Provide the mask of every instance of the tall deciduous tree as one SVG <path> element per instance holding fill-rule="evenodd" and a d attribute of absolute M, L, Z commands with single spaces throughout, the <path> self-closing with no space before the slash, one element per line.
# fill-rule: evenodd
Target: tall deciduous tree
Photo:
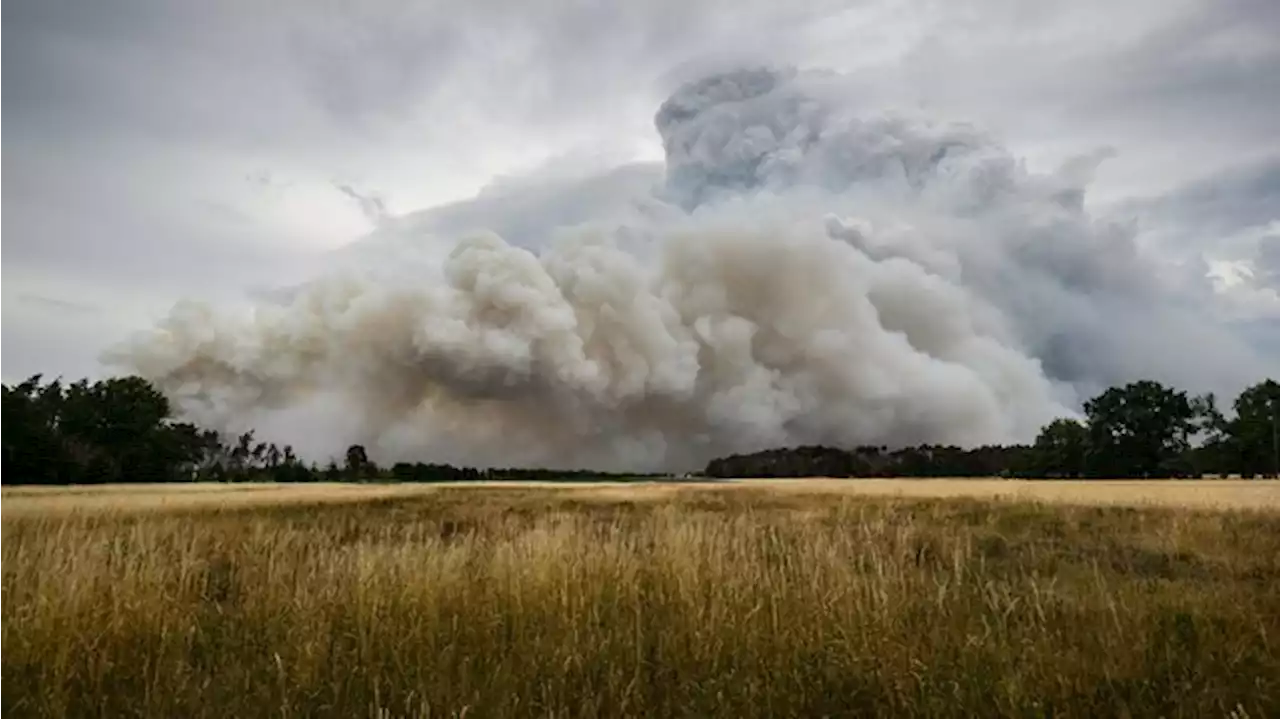
<path fill-rule="evenodd" d="M 1280 384 L 1271 378 L 1245 389 L 1235 401 L 1236 416 L 1231 424 L 1232 434 L 1237 450 L 1240 471 L 1247 476 L 1262 474 L 1280 475 Z"/>
<path fill-rule="evenodd" d="M 1090 474 L 1095 476 L 1128 477 L 1170 476 L 1188 472 L 1189 468 L 1184 466 L 1196 413 L 1186 393 L 1168 388 L 1157 382 L 1144 380 L 1107 390 L 1084 404 L 1088 423 L 1089 450 L 1086 465 Z"/>
<path fill-rule="evenodd" d="M 1060 418 L 1045 426 L 1038 435 L 1033 448 L 1033 461 L 1035 473 L 1044 476 L 1079 477 L 1084 473 L 1089 440 L 1088 429 L 1076 419 Z"/>
<path fill-rule="evenodd" d="M 1232 437 L 1231 426 L 1217 406 L 1216 398 L 1213 392 L 1190 399 L 1194 415 L 1192 437 L 1197 444 L 1187 452 L 1187 463 L 1194 475 L 1198 476 L 1205 473 L 1226 473 L 1232 470 L 1237 453 L 1237 449 Z"/>
<path fill-rule="evenodd" d="M 3 428 L 3 478 L 7 482 L 57 483 L 71 481 L 71 470 L 59 431 L 58 418 L 63 396 L 63 388 L 58 380 L 42 385 L 42 375 L 36 375 L 14 386 L 4 386 L 0 424 Z"/>

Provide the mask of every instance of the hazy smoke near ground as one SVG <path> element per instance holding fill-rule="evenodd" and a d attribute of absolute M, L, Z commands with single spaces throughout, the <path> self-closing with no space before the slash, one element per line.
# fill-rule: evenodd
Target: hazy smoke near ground
<path fill-rule="evenodd" d="M 1035 174 L 978 129 L 876 112 L 842 93 L 834 75 L 745 69 L 686 84 L 661 106 L 655 120 L 667 154 L 661 175 L 639 165 L 569 184 L 558 197 L 522 190 L 429 214 L 426 224 L 401 223 L 396 257 L 378 273 L 334 273 L 240 315 L 184 303 L 158 327 L 117 350 L 110 360 L 156 381 L 191 419 L 233 431 L 250 427 L 320 458 L 360 441 L 381 461 L 422 460 L 476 465 L 579 466 L 635 470 L 696 467 L 714 455 L 794 443 L 864 444 L 974 443 L 1028 440 L 1046 420 L 1071 412 L 1083 394 L 1115 381 L 1145 376 L 1215 388 L 1260 377 L 1261 359 L 1172 291 L 1140 253 L 1127 226 L 1102 222 L 1086 213 L 1082 199 L 1097 157 L 1084 157 L 1051 174 Z M 446 258 L 434 257 L 441 228 L 484 225 L 512 236 L 481 230 L 456 238 Z M 1179 348 L 1189 342 L 1216 349 L 1193 364 Z"/>

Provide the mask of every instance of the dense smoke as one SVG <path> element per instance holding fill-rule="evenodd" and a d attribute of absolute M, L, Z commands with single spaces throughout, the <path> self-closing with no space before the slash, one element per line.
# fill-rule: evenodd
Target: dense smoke
<path fill-rule="evenodd" d="M 1218 388 L 1258 376 L 1258 357 L 1163 285 L 1158 269 L 1142 257 L 1126 225 L 1098 221 L 1083 208 L 1084 191 L 1099 157 L 1083 157 L 1052 174 L 1036 174 L 978 129 L 868 111 L 840 91 L 839 77 L 790 71 L 749 70 L 724 73 L 684 86 L 662 105 L 655 119 L 667 156 L 661 174 L 639 165 L 545 187 L 512 187 L 399 223 L 363 246 L 384 258 L 380 272 L 336 272 L 258 306 L 246 317 L 184 303 L 160 326 L 117 351 L 111 359 L 157 382 L 191 419 L 233 431 L 252 427 L 319 457 L 360 441 L 380 460 L 424 460 L 476 465 L 577 466 L 640 470 L 691 467 L 719 454 L 797 443 L 849 445 L 1026 441 L 1051 417 L 1072 413 L 1084 392 L 1139 375 Z M 1185 341 L 1216 349 L 1191 369 L 1177 349 Z M 463 232 L 440 258 L 442 233 Z"/>

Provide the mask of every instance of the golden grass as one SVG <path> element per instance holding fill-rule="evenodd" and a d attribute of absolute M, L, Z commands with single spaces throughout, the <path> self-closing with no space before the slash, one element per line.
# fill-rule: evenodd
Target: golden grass
<path fill-rule="evenodd" d="M 246 484 L 194 483 L 165 485 L 91 485 L 62 488 L 45 487 L 4 489 L 0 511 L 6 517 L 39 516 L 51 514 L 208 509 L 227 509 L 322 503 L 347 503 L 418 494 L 435 491 L 430 485 L 329 483 L 287 484 L 262 483 Z"/>
<path fill-rule="evenodd" d="M 807 494 L 829 494 L 913 498 L 968 498 L 1098 505 L 1157 506 L 1209 509 L 1255 509 L 1280 511 L 1280 480 L 1179 480 L 1039 481 L 990 479 L 852 479 L 806 478 L 802 479 L 749 479 L 713 482 L 511 482 L 452 484 L 362 484 L 340 483 L 288 484 L 260 483 L 231 485 L 214 483 L 116 485 L 89 485 L 73 487 L 22 487 L 4 488 L 0 510 L 7 516 L 71 512 L 253 507 L 295 503 L 337 503 L 431 494 L 450 487 L 518 487 L 530 489 L 563 489 L 582 499 L 652 501 L 696 490 L 756 489 Z"/>
<path fill-rule="evenodd" d="M 1229 716 L 1280 716 L 1280 512 L 1216 510 L 1083 506 L 1071 492 L 1041 497 L 1064 504 L 901 497 L 857 495 L 903 487 L 925 492 L 930 483 L 818 482 L 565 487 L 308 487 L 164 491 L 4 492 L 2 708 L 4 716 L 469 716 Z M 1135 490 L 1117 484 L 1108 496 L 1130 502 Z"/>
<path fill-rule="evenodd" d="M 1013 480 L 991 479 L 859 479 L 855 480 L 814 478 L 798 480 L 742 480 L 742 482 L 784 491 L 849 493 L 859 495 L 928 498 L 969 498 L 1098 505 L 1155 506 L 1208 509 L 1255 509 L 1280 510 L 1280 481 L 1268 480 Z"/>

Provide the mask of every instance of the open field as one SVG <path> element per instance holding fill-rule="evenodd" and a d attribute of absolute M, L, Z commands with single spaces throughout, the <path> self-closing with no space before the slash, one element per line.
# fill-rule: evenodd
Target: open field
<path fill-rule="evenodd" d="M 751 479 L 722 481 L 622 482 L 521 482 L 471 483 L 466 485 L 313 483 L 303 484 L 216 484 L 88 485 L 72 487 L 6 487 L 3 491 L 3 513 L 9 516 L 73 511 L 164 510 L 195 508 L 267 506 L 288 503 L 327 503 L 420 496 L 456 486 L 561 489 L 583 499 L 654 501 L 697 490 L 723 491 L 729 487 L 763 489 L 792 493 L 914 498 L 967 498 L 1100 505 L 1157 506 L 1211 509 L 1280 509 L 1280 481 L 1252 480 L 1183 480 L 1039 481 L 988 479 Z"/>
<path fill-rule="evenodd" d="M 1099 483 L 938 480 L 779 480 L 745 482 L 539 486 L 341 485 L 6 489 L 3 495 L 3 714 L 7 716 L 467 716 L 1070 716 L 1280 716 L 1280 515 L 1274 482 Z"/>
<path fill-rule="evenodd" d="M 742 483 L 784 491 L 841 493 L 865 496 L 931 498 L 966 498 L 1094 505 L 1154 506 L 1208 509 L 1243 509 L 1252 508 L 1280 510 L 1280 481 L 1256 480 L 1071 480 L 935 479 L 814 479 L 743 480 Z"/>

